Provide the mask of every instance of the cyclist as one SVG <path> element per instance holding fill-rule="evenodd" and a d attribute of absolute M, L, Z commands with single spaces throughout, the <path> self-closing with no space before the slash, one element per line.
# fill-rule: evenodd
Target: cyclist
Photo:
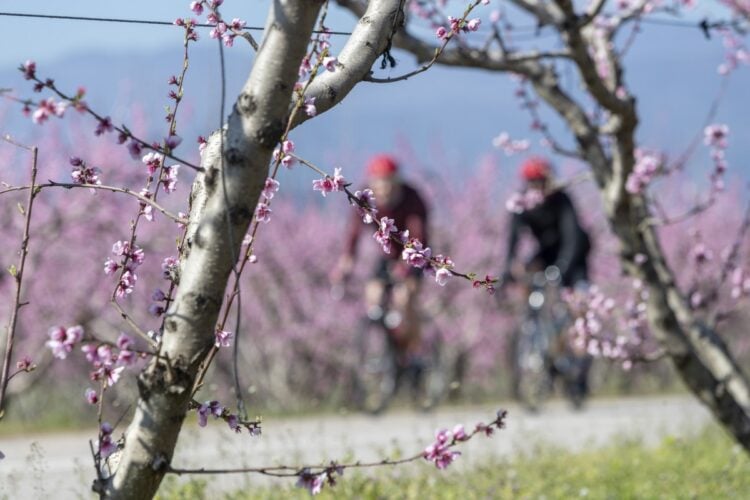
<path fill-rule="evenodd" d="M 397 346 L 402 358 L 401 362 L 408 362 L 407 358 L 418 349 L 421 336 L 417 299 L 420 290 L 421 270 L 408 266 L 401 258 L 401 249 L 394 245 L 389 254 L 381 253 L 374 271 L 365 288 L 365 300 L 369 318 L 376 320 L 381 319 L 386 296 L 392 309 L 383 319 Z M 399 173 L 399 164 L 392 156 L 381 154 L 371 158 L 366 167 L 367 182 L 374 195 L 378 218 L 387 217 L 394 220 L 396 227 L 401 231 L 408 230 L 410 237 L 418 239 L 427 246 L 427 225 L 428 211 L 422 198 L 415 188 L 403 181 Z M 340 259 L 333 275 L 334 282 L 339 282 L 348 278 L 353 269 L 359 236 L 366 227 L 358 214 L 354 213 L 350 223 L 345 252 Z"/>
<path fill-rule="evenodd" d="M 530 157 L 521 164 L 520 175 L 524 183 L 523 196 L 527 199 L 536 201 L 512 214 L 506 259 L 502 279 L 503 284 L 514 282 L 512 268 L 521 231 L 527 229 L 537 242 L 537 252 L 526 262 L 526 272 L 531 273 L 545 270 L 553 266 L 559 270 L 560 284 L 566 288 L 586 287 L 588 280 L 588 268 L 587 261 L 591 248 L 590 238 L 582 227 L 570 197 L 561 189 L 553 185 L 552 178 L 553 169 L 551 163 L 543 157 Z M 570 349 L 561 346 L 561 340 L 551 354 L 553 358 L 550 368 L 550 376 L 561 375 L 568 378 L 581 398 L 588 394 L 588 376 L 591 360 L 584 352 L 570 353 Z M 568 351 L 568 356 L 560 355 Z"/>
<path fill-rule="evenodd" d="M 525 184 L 524 190 L 527 194 L 532 191 L 540 194 L 539 203 L 522 211 L 514 213 L 511 220 L 509 239 L 503 277 L 505 282 L 513 280 L 512 267 L 521 231 L 528 228 L 538 244 L 537 252 L 527 263 L 527 270 L 543 270 L 550 266 L 555 266 L 560 270 L 562 286 L 571 287 L 584 285 L 588 280 L 588 269 L 587 260 L 591 247 L 589 236 L 581 225 L 570 197 L 561 189 L 554 187 L 552 183 L 552 166 L 547 159 L 540 157 L 532 157 L 521 163 L 520 174 Z"/>

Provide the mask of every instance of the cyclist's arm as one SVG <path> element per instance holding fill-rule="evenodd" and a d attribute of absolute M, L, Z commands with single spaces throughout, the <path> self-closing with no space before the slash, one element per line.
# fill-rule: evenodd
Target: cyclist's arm
<path fill-rule="evenodd" d="M 505 264 L 503 270 L 503 275 L 508 276 L 511 272 L 512 264 L 515 257 L 522 224 L 521 218 L 519 214 L 513 214 L 511 219 L 510 228 Z"/>

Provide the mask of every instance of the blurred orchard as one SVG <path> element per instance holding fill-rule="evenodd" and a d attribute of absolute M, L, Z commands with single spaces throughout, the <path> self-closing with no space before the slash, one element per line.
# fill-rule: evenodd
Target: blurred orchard
<path fill-rule="evenodd" d="M 356 358 L 355 343 L 358 325 L 365 312 L 360 292 L 381 249 L 363 233 L 356 275 L 342 298 L 331 290 L 330 272 L 344 248 L 344 230 L 351 208 L 344 197 L 323 199 L 312 191 L 285 192 L 283 187 L 274 199 L 272 218 L 256 241 L 257 260 L 243 277 L 242 323 L 249 339 L 241 344 L 240 360 L 253 408 L 280 411 L 346 407 L 349 375 Z M 139 200 L 117 193 L 59 188 L 43 190 L 35 202 L 26 287 L 31 300 L 23 309 L 15 354 L 30 357 L 39 368 L 11 384 L 11 416 L 35 416 L 51 397 L 65 393 L 66 407 L 56 408 L 66 414 L 75 408 L 84 413 L 86 404 L 80 385 L 90 370 L 82 363 L 54 363 L 46 346 L 50 324 L 82 325 L 86 331 L 106 335 L 127 330 L 109 302 L 113 282 L 102 270 L 114 243 L 123 239 Z M 498 275 L 504 258 L 510 214 L 505 204 L 519 186 L 514 170 L 524 152 L 508 155 L 489 146 L 481 163 L 448 165 L 440 148 L 420 155 L 404 140 L 394 153 L 402 163 L 406 180 L 422 189 L 431 209 L 431 246 L 450 255 L 467 270 Z M 444 338 L 453 372 L 451 396 L 467 402 L 509 397 L 508 339 L 523 309 L 524 297 L 513 293 L 500 299 L 456 281 L 440 288 L 430 280 L 424 286 L 422 308 L 429 333 Z M 742 220 L 746 199 L 741 175 L 730 171 L 727 189 L 708 211 L 662 229 L 665 247 L 684 287 L 699 293 L 710 290 L 719 278 L 722 259 L 731 248 Z M 39 179 L 71 183 L 70 159 L 85 150 L 87 164 L 101 168 L 101 183 L 139 191 L 144 163 L 122 154 L 122 147 L 105 140 L 92 140 L 86 121 L 71 116 L 66 123 L 50 123 L 39 144 Z M 179 227 L 155 211 L 154 221 L 142 224 L 139 242 L 145 255 L 134 291 L 122 300 L 135 322 L 158 330 L 161 319 L 152 312 L 154 290 L 169 288 L 160 266 L 164 258 L 176 255 Z M 623 305 L 635 295 L 632 281 L 623 275 L 617 256 L 617 245 L 603 218 L 600 199 L 589 180 L 572 185 L 575 203 L 593 237 L 592 282 Z M 620 362 L 600 361 L 593 377 L 595 390 L 612 392 L 674 387 L 676 382 L 666 363 L 638 364 L 625 370 Z M 694 207 L 694 193 L 701 193 L 712 167 L 707 148 L 689 173 L 663 182 L 661 204 L 671 213 L 681 213 Z M 24 218 L 17 208 L 25 193 L 4 194 L 0 263 L 5 270 L 17 261 L 14 248 L 23 232 Z M 15 166 L 5 172 L 5 181 L 15 185 L 27 183 L 29 155 L 8 144 L 0 145 L 1 164 Z M 205 391 L 218 399 L 231 397 L 231 352 L 220 352 L 225 361 L 213 364 Z M 174 213 L 187 211 L 183 203 L 191 182 L 190 172 L 181 173 L 174 196 L 163 204 Z M 728 340 L 741 359 L 747 359 L 750 342 L 736 329 L 730 327 Z M 136 392 L 132 379 L 115 386 L 115 406 L 126 406 Z M 576 178 L 583 170 L 580 164 L 562 159 L 557 166 L 559 179 Z M 13 280 L 5 273 L 0 280 L 1 303 L 12 304 Z M 345 174 L 360 185 L 362 165 L 343 165 Z M 733 284 L 726 283 L 722 300 L 731 306 Z M 742 325 L 745 316 L 737 310 L 726 321 Z M 705 246 L 706 258 L 696 259 L 695 244 Z M 9 310 L 0 311 L 0 322 L 7 324 Z M 196 143 L 188 159 L 199 157 Z M 149 127 L 144 118 L 134 131 Z"/>

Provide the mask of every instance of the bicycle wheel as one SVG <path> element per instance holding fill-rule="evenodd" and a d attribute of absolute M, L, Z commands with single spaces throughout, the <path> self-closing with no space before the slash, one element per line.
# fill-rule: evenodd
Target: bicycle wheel
<path fill-rule="evenodd" d="M 356 407 L 361 411 L 373 414 L 377 414 L 385 410 L 396 392 L 398 373 L 394 348 L 383 326 L 378 322 L 367 319 L 363 321 L 357 338 L 358 358 L 359 363 L 354 372 L 354 396 Z"/>
<path fill-rule="evenodd" d="M 515 358 L 516 364 L 514 372 L 515 379 L 514 384 L 515 393 L 520 402 L 530 411 L 538 411 L 542 403 L 549 393 L 550 382 L 546 357 L 547 349 L 545 343 L 545 336 L 538 318 L 528 318 L 521 326 L 515 346 Z"/>

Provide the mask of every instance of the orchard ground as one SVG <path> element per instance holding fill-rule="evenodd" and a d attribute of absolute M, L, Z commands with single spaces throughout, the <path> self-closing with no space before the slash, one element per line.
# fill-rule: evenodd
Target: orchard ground
<path fill-rule="evenodd" d="M 544 492 L 548 497 L 559 498 L 590 491 L 595 499 L 612 490 L 627 496 L 661 496 L 654 478 L 660 474 L 687 489 L 673 490 L 706 495 L 711 491 L 698 478 L 721 474 L 725 496 L 748 478 L 748 462 L 712 423 L 709 413 L 689 395 L 593 399 L 583 412 L 575 412 L 564 401 L 551 401 L 540 414 L 529 414 L 514 405 L 448 406 L 427 414 L 398 409 L 376 418 L 357 414 L 265 419 L 261 438 L 233 434 L 225 424 L 212 420 L 207 428 L 198 428 L 192 419 L 179 442 L 174 467 L 227 467 L 273 465 L 321 464 L 334 460 L 373 460 L 411 455 L 431 443 L 436 429 L 460 423 L 471 429 L 478 422 L 491 420 L 499 406 L 509 409 L 507 428 L 490 438 L 478 437 L 460 448 L 462 454 L 449 470 L 438 472 L 428 462 L 390 470 L 367 471 L 364 475 L 349 470 L 341 479 L 338 494 L 348 497 L 418 497 L 420 492 L 449 499 L 466 490 L 469 497 L 536 496 Z M 0 498 L 28 498 L 45 496 L 53 492 L 65 498 L 90 495 L 91 461 L 87 440 L 95 434 L 90 432 L 2 437 L 4 479 L 0 488 Z M 273 479 L 263 476 L 225 475 L 169 479 L 161 490 L 165 498 L 214 498 L 216 492 L 241 498 L 272 497 L 283 489 L 284 496 L 293 494 L 294 480 Z M 652 470 L 641 480 L 641 471 Z M 660 445 L 666 436 L 672 440 Z"/>

